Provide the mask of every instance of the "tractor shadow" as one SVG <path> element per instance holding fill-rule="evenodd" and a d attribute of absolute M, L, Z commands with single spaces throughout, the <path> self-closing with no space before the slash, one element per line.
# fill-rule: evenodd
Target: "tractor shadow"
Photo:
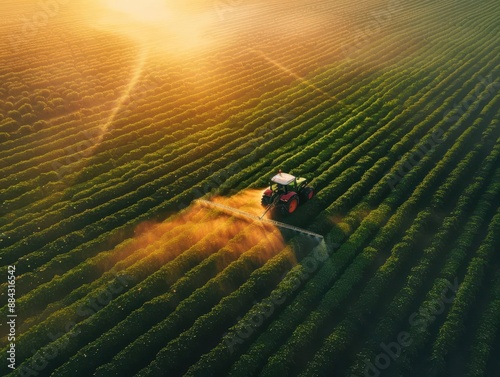
<path fill-rule="evenodd" d="M 265 217 L 271 220 L 282 222 L 289 225 L 301 228 L 308 229 L 310 225 L 314 222 L 315 217 L 319 214 L 320 211 L 317 211 L 317 202 L 314 197 L 305 203 L 299 205 L 297 209 L 291 214 L 283 214 L 279 208 L 273 208 L 269 210 Z"/>

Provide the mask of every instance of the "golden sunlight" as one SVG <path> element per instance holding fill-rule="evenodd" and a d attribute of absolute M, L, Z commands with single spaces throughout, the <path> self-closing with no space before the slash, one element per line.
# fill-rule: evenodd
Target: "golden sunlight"
<path fill-rule="evenodd" d="M 142 22 L 167 22 L 172 20 L 172 13 L 167 6 L 166 1 L 156 0 L 106 0 L 105 3 L 109 9 L 122 14 L 121 16 Z"/>
<path fill-rule="evenodd" d="M 214 14 L 206 9 L 189 7 L 181 1 L 177 0 L 94 0 L 95 7 L 88 14 L 89 23 L 98 29 L 127 36 L 139 43 L 159 47 L 177 52 L 209 47 L 210 41 L 207 37 L 207 30 L 214 20 Z"/>

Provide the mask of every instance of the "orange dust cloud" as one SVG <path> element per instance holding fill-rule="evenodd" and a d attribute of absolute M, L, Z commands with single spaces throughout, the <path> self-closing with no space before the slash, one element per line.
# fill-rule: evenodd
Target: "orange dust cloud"
<path fill-rule="evenodd" d="M 123 270 L 137 263 L 155 264 L 158 268 L 184 253 L 195 251 L 201 260 L 218 251 L 222 248 L 226 248 L 236 259 L 242 254 L 250 250 L 259 250 L 250 257 L 258 264 L 262 264 L 285 248 L 285 243 L 279 230 L 272 225 L 260 222 L 251 217 L 246 218 L 227 213 L 217 208 L 208 207 L 194 201 L 189 207 L 161 223 L 147 222 L 142 223 L 136 227 L 134 237 L 118 245 L 113 251 L 113 257 L 111 263 L 116 263 L 115 269 Z M 245 190 L 232 197 L 216 197 L 211 200 L 248 212 L 253 215 L 259 215 L 264 211 L 260 206 L 261 190 Z M 109 264 L 106 268 L 112 268 Z"/>
<path fill-rule="evenodd" d="M 243 211 L 247 212 L 255 216 L 261 216 L 266 208 L 261 206 L 261 200 L 263 192 L 266 189 L 262 189 L 247 189 L 240 192 L 230 197 L 219 196 L 213 197 L 210 200 L 216 203 L 219 203 Z"/>

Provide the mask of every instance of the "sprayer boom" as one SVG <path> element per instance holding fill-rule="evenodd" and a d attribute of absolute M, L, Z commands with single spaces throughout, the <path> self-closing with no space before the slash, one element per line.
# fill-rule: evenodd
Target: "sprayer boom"
<path fill-rule="evenodd" d="M 232 213 L 245 218 L 270 224 L 274 225 L 278 227 L 290 230 L 320 239 L 324 239 L 322 235 L 309 231 L 305 229 L 293 226 L 288 224 L 273 220 L 267 219 L 262 218 L 265 214 L 275 203 L 270 204 L 269 206 L 261 217 L 242 211 L 238 209 L 234 208 L 218 203 L 208 201 L 203 199 L 199 199 L 195 201 L 208 207 L 217 208 L 222 210 L 226 212 Z"/>

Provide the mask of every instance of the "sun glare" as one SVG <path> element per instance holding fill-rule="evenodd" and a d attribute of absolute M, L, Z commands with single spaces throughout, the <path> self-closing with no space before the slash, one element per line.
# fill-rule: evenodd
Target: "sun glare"
<path fill-rule="evenodd" d="M 172 13 L 168 8 L 165 1 L 155 0 L 143 0 L 139 1 L 135 0 L 107 0 L 106 4 L 110 10 L 114 11 L 126 18 L 131 18 L 129 19 L 147 23 L 168 22 L 172 17 Z"/>
<path fill-rule="evenodd" d="M 204 48 L 209 46 L 210 42 L 207 38 L 207 30 L 213 22 L 213 12 L 186 6 L 185 2 L 174 0 L 94 0 L 95 6 L 89 14 L 89 21 L 94 27 L 111 32 L 127 36 L 139 43 L 155 46 L 175 52 Z"/>

